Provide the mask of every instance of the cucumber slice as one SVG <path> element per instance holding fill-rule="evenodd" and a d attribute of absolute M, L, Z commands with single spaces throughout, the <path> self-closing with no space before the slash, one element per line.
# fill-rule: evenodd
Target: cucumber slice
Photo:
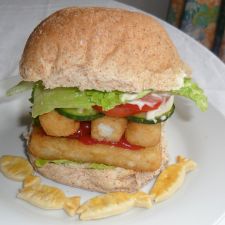
<path fill-rule="evenodd" d="M 90 121 L 100 117 L 104 116 L 104 114 L 100 113 L 93 109 L 86 109 L 68 108 L 58 108 L 56 109 L 55 109 L 58 113 L 62 115 L 71 119 L 73 119 L 79 121 Z"/>
<path fill-rule="evenodd" d="M 175 109 L 175 105 L 173 105 L 170 110 L 163 114 L 157 117 L 152 120 L 147 120 L 146 117 L 146 113 L 142 113 L 131 116 L 128 117 L 128 120 L 131 121 L 139 123 L 148 124 L 154 124 L 159 123 L 165 121 L 173 114 Z"/>

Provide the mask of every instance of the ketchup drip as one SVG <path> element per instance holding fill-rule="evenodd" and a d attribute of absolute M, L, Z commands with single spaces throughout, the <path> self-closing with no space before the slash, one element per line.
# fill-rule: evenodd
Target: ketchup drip
<path fill-rule="evenodd" d="M 112 146 L 119 147 L 131 150 L 138 150 L 142 148 L 141 146 L 136 145 L 132 145 L 126 140 L 124 136 L 118 142 L 100 141 L 97 140 L 92 138 L 91 135 L 91 122 L 80 122 L 80 127 L 78 131 L 74 134 L 68 137 L 71 138 L 75 138 L 77 139 L 84 144 L 88 145 L 97 144 L 103 144 Z"/>

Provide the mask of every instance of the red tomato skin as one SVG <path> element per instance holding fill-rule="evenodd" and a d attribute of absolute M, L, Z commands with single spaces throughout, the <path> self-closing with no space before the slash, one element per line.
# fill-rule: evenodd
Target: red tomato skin
<path fill-rule="evenodd" d="M 114 107 L 114 108 L 107 111 L 102 110 L 102 107 L 100 106 L 94 106 L 93 108 L 96 110 L 100 112 L 103 112 L 105 115 L 113 117 L 126 117 L 143 112 L 147 112 L 158 108 L 160 106 L 161 102 L 159 100 L 153 107 L 146 105 L 144 105 L 141 109 L 137 106 L 139 105 L 130 104 L 128 103 L 119 105 Z"/>

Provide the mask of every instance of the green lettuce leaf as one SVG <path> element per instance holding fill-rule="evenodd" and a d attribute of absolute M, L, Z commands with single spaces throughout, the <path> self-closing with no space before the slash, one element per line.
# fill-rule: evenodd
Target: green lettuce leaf
<path fill-rule="evenodd" d="M 21 93 L 25 91 L 29 90 L 33 88 L 34 82 L 22 81 L 20 82 L 16 85 L 12 87 L 8 90 L 7 89 L 6 95 L 9 96 L 10 96 Z"/>
<path fill-rule="evenodd" d="M 92 103 L 95 105 L 103 106 L 102 107 L 104 110 L 108 110 L 122 103 L 121 97 L 123 93 L 124 92 L 116 91 L 108 92 L 104 92 L 93 90 L 88 90 L 83 92 L 89 97 L 91 103 Z"/>
<path fill-rule="evenodd" d="M 207 98 L 204 94 L 203 90 L 195 83 L 189 78 L 185 78 L 184 81 L 184 86 L 181 88 L 177 90 L 174 90 L 170 92 L 171 94 L 176 95 L 182 96 L 190 99 L 195 102 L 195 104 L 199 107 L 202 112 L 206 111 L 208 107 L 208 103 Z"/>
<path fill-rule="evenodd" d="M 82 108 L 89 109 L 93 107 L 91 106 L 97 105 L 102 106 L 103 110 L 108 110 L 112 108 L 117 105 L 122 103 L 121 97 L 123 93 L 118 91 L 107 92 L 103 92 L 94 90 L 89 90 L 81 91 L 77 88 L 67 88 L 61 87 L 53 89 L 45 89 L 41 82 L 37 82 L 34 86 L 32 97 L 33 104 L 32 111 L 32 117 L 36 117 L 40 115 L 51 111 L 57 108 Z"/>
<path fill-rule="evenodd" d="M 112 169 L 116 167 L 108 165 L 97 163 L 89 163 L 88 168 L 91 169 L 96 169 L 100 170 L 107 169 Z"/>
<path fill-rule="evenodd" d="M 45 89 L 43 85 L 39 82 L 34 85 L 33 95 L 33 99 L 32 116 L 34 118 L 38 116 L 51 111 L 55 109 L 56 108 L 89 108 L 93 105 L 90 101 L 87 95 L 76 88 L 65 88 L 61 87 L 53 89 Z"/>
<path fill-rule="evenodd" d="M 80 163 L 78 162 L 76 162 L 68 160 L 52 160 L 40 159 L 36 159 L 35 161 L 35 165 L 40 168 L 44 166 L 48 163 L 52 163 L 64 165 L 71 164 L 76 165 Z"/>
<path fill-rule="evenodd" d="M 33 104 L 32 109 L 32 117 L 35 118 L 43 114 L 51 111 L 57 108 L 80 108 L 89 109 L 96 105 L 101 106 L 105 110 L 109 110 L 117 105 L 125 103 L 129 101 L 129 99 L 137 99 L 141 98 L 154 90 L 145 90 L 139 93 L 126 93 L 118 91 L 106 92 L 99 91 L 95 90 L 89 90 L 81 91 L 77 88 L 68 88 L 62 87 L 51 89 L 45 89 L 41 82 L 30 82 L 22 81 L 17 85 L 7 91 L 7 94 L 10 95 L 22 92 L 32 88 L 33 87 L 32 95 L 30 100 Z M 195 83 L 189 78 L 184 78 L 184 86 L 178 90 L 175 90 L 168 92 L 172 95 L 178 95 L 186 97 L 194 101 L 199 108 L 203 111 L 206 111 L 207 107 L 208 107 L 207 98 L 204 94 L 203 90 Z"/>
<path fill-rule="evenodd" d="M 78 162 L 67 160 L 50 160 L 40 159 L 36 159 L 35 161 L 35 165 L 40 168 L 44 166 L 48 163 L 53 163 L 58 165 L 62 165 L 73 166 L 82 164 L 82 162 Z M 112 169 L 115 167 L 113 166 L 97 163 L 83 163 L 85 164 L 85 168 L 90 169 L 96 169 L 100 170 L 107 169 Z"/>

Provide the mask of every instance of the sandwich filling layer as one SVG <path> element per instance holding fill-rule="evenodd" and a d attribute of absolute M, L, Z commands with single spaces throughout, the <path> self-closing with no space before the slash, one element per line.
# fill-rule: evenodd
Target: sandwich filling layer
<path fill-rule="evenodd" d="M 50 160 L 54 160 L 58 159 L 92 163 L 98 163 L 139 171 L 153 171 L 158 169 L 161 165 L 162 156 L 161 147 L 161 142 L 159 141 L 156 145 L 148 147 L 143 147 L 139 150 L 129 150 L 119 147 L 111 146 L 103 144 L 99 144 L 87 145 L 74 138 L 58 137 L 54 137 L 46 135 L 41 128 L 34 127 L 31 135 L 28 147 L 30 153 L 37 158 Z"/>

